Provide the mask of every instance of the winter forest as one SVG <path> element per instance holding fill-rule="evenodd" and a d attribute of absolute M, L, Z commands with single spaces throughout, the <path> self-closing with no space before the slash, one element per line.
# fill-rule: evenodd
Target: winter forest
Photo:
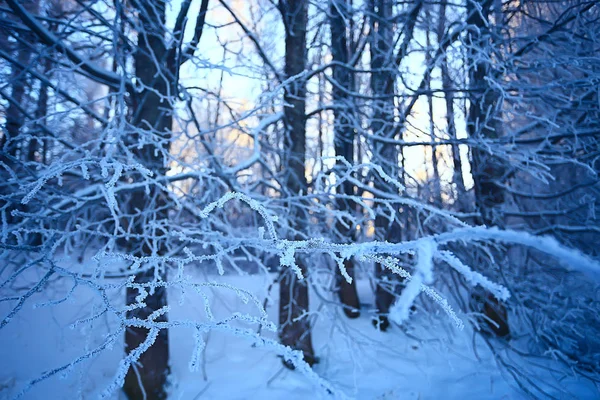
<path fill-rule="evenodd" d="M 585 0 L 0 0 L 0 398 L 5 399 L 422 399 L 591 399 L 600 397 L 600 167 L 600 2 Z"/>

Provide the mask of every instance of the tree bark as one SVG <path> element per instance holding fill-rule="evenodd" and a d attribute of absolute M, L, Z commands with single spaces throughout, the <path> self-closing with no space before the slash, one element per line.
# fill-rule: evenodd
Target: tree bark
<path fill-rule="evenodd" d="M 36 120 L 35 131 L 31 134 L 34 136 L 42 132 L 42 126 L 45 125 L 45 119 L 47 115 L 48 103 L 48 85 L 44 82 L 40 82 L 40 88 L 38 100 L 35 113 Z M 31 162 L 36 161 L 36 151 L 39 155 L 39 162 L 45 163 L 46 159 L 46 155 L 43 152 L 45 140 L 41 140 L 31 136 L 28 146 L 28 150 L 27 161 Z M 44 76 L 47 76 L 51 66 L 51 61 L 48 57 L 43 60 Z"/>
<path fill-rule="evenodd" d="M 394 136 L 394 76 L 392 72 L 394 63 L 393 56 L 393 25 L 391 20 L 393 3 L 391 0 L 370 0 L 369 4 L 371 17 L 370 51 L 371 55 L 371 89 L 376 100 L 373 100 L 373 113 L 370 126 L 373 135 L 384 137 Z M 387 317 L 391 305 L 394 300 L 397 277 L 382 265 L 377 263 L 375 268 L 376 284 L 375 300 L 378 316 L 375 324 L 378 329 L 385 331 L 390 324 Z M 374 155 L 375 160 L 389 176 L 397 178 L 399 174 L 398 159 L 399 152 L 395 146 L 379 142 L 374 143 Z M 376 236 L 382 240 L 400 237 L 400 227 L 396 221 L 389 221 L 385 216 L 378 214 L 375 220 L 375 228 Z M 374 184 L 377 189 L 385 192 L 389 190 L 389 184 L 379 176 L 374 176 Z"/>
<path fill-rule="evenodd" d="M 290 268 L 281 272 L 280 281 L 279 330 L 280 343 L 303 352 L 305 361 L 311 365 L 316 362 L 311 335 L 311 328 L 307 313 L 309 309 L 308 270 L 304 261 L 297 255 L 296 260 L 305 278 L 300 281 Z M 304 77 L 300 76 L 287 84 L 284 91 L 284 121 L 285 127 L 284 150 L 284 165 L 286 169 L 286 188 L 289 195 L 306 194 L 308 186 L 305 175 L 306 149 L 306 118 L 305 114 L 306 82 Z M 305 71 L 307 62 L 306 35 L 308 19 L 308 2 L 301 0 L 290 0 L 279 3 L 286 30 L 285 45 L 285 78 L 297 76 Z M 296 220 L 294 228 L 299 232 L 305 231 L 308 226 L 308 216 L 296 204 L 290 204 L 290 212 Z M 287 361 L 286 366 L 293 368 Z"/>
<path fill-rule="evenodd" d="M 492 0 L 479 0 L 475 2 L 468 2 L 467 11 L 468 15 L 467 24 L 472 28 L 467 32 L 466 43 L 468 48 L 470 103 L 467 119 L 467 130 L 470 137 L 474 139 L 496 139 L 500 137 L 501 123 L 496 116 L 499 97 L 495 90 L 490 85 L 488 79 L 493 78 L 490 61 L 491 34 L 489 16 Z M 490 226 L 504 226 L 498 207 L 504 203 L 504 192 L 499 185 L 505 173 L 505 169 L 502 160 L 477 146 L 472 148 L 472 170 L 477 208 L 481 215 L 481 223 Z M 481 7 L 481 11 L 476 8 L 475 3 Z"/>
<path fill-rule="evenodd" d="M 470 94 L 469 100 L 470 104 L 467 119 L 467 132 L 471 139 L 498 139 L 501 135 L 501 123 L 496 115 L 499 104 L 499 96 L 489 83 L 489 79 L 493 78 L 493 73 L 490 62 L 492 41 L 489 16 L 493 0 L 467 1 L 467 23 L 469 27 L 466 39 L 466 43 L 468 51 L 468 67 Z M 472 172 L 474 183 L 476 206 L 481 216 L 481 223 L 488 226 L 498 226 L 502 228 L 505 224 L 498 208 L 504 203 L 504 191 L 499 185 L 505 174 L 505 167 L 502 161 L 498 157 L 476 146 L 472 150 Z M 472 307 L 477 311 L 481 311 L 488 318 L 483 320 L 485 328 L 483 332 L 502 337 L 509 335 L 508 315 L 505 305 L 498 302 L 491 294 L 481 291 L 473 294 Z"/>
<path fill-rule="evenodd" d="M 352 100 L 348 94 L 352 91 L 352 78 L 348 63 L 350 58 L 348 47 L 345 18 L 350 18 L 347 0 L 332 0 L 330 4 L 330 26 L 332 59 L 339 63 L 333 66 L 333 80 L 337 83 L 333 85 L 334 119 L 334 146 L 336 156 L 344 157 L 348 162 L 352 163 L 354 159 L 354 131 L 352 111 Z M 359 310 L 360 304 L 355 279 L 355 267 L 353 258 L 344 261 L 346 272 L 353 279 L 350 284 L 342 275 L 340 269 L 336 266 L 336 280 L 338 292 L 344 313 L 350 318 L 357 318 L 360 314 Z M 340 235 L 342 241 L 353 241 L 355 228 L 349 220 L 346 227 L 341 221 L 336 224 L 336 230 Z M 353 210 L 352 204 L 349 200 L 338 198 L 336 204 L 337 209 L 351 214 Z M 339 189 L 342 195 L 351 196 L 355 193 L 351 182 L 344 181 Z M 342 160 L 337 160 L 336 165 L 339 170 L 346 168 Z"/>
<path fill-rule="evenodd" d="M 169 151 L 172 122 L 172 110 L 168 100 L 162 101 L 160 95 L 168 96 L 169 79 L 173 71 L 167 71 L 167 53 L 164 27 L 166 2 L 162 0 L 151 3 L 142 1 L 132 2 L 138 11 L 142 29 L 138 34 L 138 47 L 134 57 L 135 76 L 146 88 L 133 96 L 131 123 L 133 130 L 128 138 L 130 147 L 139 162 L 147 168 L 160 176 L 164 176 L 166 172 L 166 164 L 161 151 Z M 124 391 L 129 399 L 163 400 L 167 398 L 166 386 L 169 373 L 169 353 L 168 330 L 162 329 L 153 345 L 140 356 L 137 365 L 130 368 L 125 378 Z M 157 186 L 151 186 L 149 195 L 145 193 L 143 188 L 134 191 L 128 200 L 127 209 L 131 219 L 131 232 L 141 236 L 130 241 L 129 248 L 136 256 L 164 255 L 165 245 L 161 237 L 165 232 L 149 232 L 151 224 L 163 222 L 167 219 L 164 197 Z M 127 313 L 128 318 L 137 318 L 145 320 L 154 312 L 167 305 L 167 293 L 164 287 L 158 286 L 154 290 L 150 289 L 150 284 L 166 282 L 167 278 L 166 265 L 154 265 L 145 271 L 135 275 L 135 283 L 143 285 L 149 294 L 144 301 L 146 307 L 133 309 Z M 148 329 L 137 327 L 128 327 L 125 336 L 126 351 L 131 352 L 147 339 Z M 127 287 L 126 300 L 128 305 L 137 304 L 138 289 Z M 163 314 L 153 321 L 160 322 L 167 322 L 167 315 Z M 140 148 L 137 143 L 142 139 L 147 143 Z"/>
<path fill-rule="evenodd" d="M 4 151 L 12 157 L 16 157 L 20 148 L 25 144 L 18 138 L 22 132 L 25 119 L 25 116 L 21 110 L 24 106 L 23 101 L 28 86 L 28 82 L 26 78 L 26 71 L 16 64 L 12 64 L 11 79 L 11 100 L 6 113 L 6 118 L 5 131 L 0 141 L 0 150 Z M 31 57 L 31 51 L 26 45 L 20 46 L 18 44 L 17 55 L 18 64 L 27 66 Z"/>

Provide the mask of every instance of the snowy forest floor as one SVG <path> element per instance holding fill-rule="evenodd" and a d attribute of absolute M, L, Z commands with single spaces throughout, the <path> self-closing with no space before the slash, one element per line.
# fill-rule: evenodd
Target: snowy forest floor
<path fill-rule="evenodd" d="M 359 319 L 347 320 L 338 308 L 328 307 L 312 290 L 311 309 L 319 314 L 313 333 L 314 346 L 320 361 L 314 368 L 317 373 L 353 399 L 518 399 L 526 397 L 508 374 L 498 366 L 487 345 L 467 328 L 463 331 L 454 328 L 443 313 L 434 314 L 417 311 L 404 329 L 395 326 L 386 333 L 377 332 L 372 325 L 370 312 L 365 309 Z M 204 336 L 206 343 L 199 372 L 191 372 L 188 366 L 194 346 L 194 332 L 188 326 L 170 329 L 171 373 L 171 399 L 287 399 L 332 398 L 299 372 L 285 369 L 274 351 L 264 347 L 253 347 L 249 340 L 223 331 L 213 331 Z M 52 282 L 51 289 L 35 295 L 5 328 L 0 331 L 0 399 L 11 399 L 31 380 L 48 370 L 69 362 L 101 343 L 104 334 L 115 329 L 114 322 L 108 316 L 70 330 L 71 323 L 97 312 L 99 303 L 91 291 L 79 286 L 65 302 L 47 307 L 34 307 L 32 305 L 63 298 L 72 285 L 68 278 Z M 36 385 L 24 395 L 24 399 L 95 399 L 111 383 L 123 354 L 123 339 L 118 343 L 95 358 L 77 366 L 65 376 L 55 376 Z M 558 398 L 595 398 L 599 392 L 589 383 L 575 378 L 548 359 L 536 360 L 541 367 L 535 372 L 532 362 L 516 359 L 515 363 L 534 375 L 536 384 L 541 385 Z M 206 319 L 205 306 L 200 296 L 171 289 L 169 320 L 185 320 Z M 243 276 L 235 275 L 199 275 L 190 277 L 199 283 L 207 279 L 249 290 L 263 302 L 273 276 L 265 274 Z M 252 305 L 246 304 L 230 289 L 211 289 L 206 292 L 215 317 L 224 317 L 238 311 L 256 315 Z M 362 303 L 372 304 L 373 296 L 368 280 L 362 279 L 357 282 Z M 271 321 L 277 321 L 277 286 L 272 286 L 267 309 Z M 123 288 L 110 293 L 114 304 L 123 307 Z M 3 319 L 15 303 L 1 302 L 0 310 Z M 276 338 L 276 333 L 262 331 L 264 336 Z M 116 393 L 111 399 L 124 399 L 124 395 Z M 26 285 L 23 278 L 13 286 Z"/>

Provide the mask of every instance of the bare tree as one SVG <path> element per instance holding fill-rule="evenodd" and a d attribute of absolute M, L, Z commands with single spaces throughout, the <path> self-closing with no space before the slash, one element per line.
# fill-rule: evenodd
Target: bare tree
<path fill-rule="evenodd" d="M 485 335 L 477 334 L 528 393 L 546 394 L 543 387 L 527 382 L 527 369 L 510 361 L 511 355 L 554 355 L 579 375 L 598 380 L 598 333 L 597 260 L 599 190 L 598 91 L 600 33 L 597 2 L 506 2 L 487 0 L 449 3 L 331 0 L 322 5 L 300 0 L 242 2 L 210 1 L 20 1 L 6 0 L 0 8 L 0 75 L 4 80 L 0 87 L 0 247 L 1 329 L 45 295 L 51 310 L 58 302 L 47 294 L 57 282 L 73 286 L 65 298 L 76 300 L 81 286 L 93 299 L 91 308 L 75 325 L 93 326 L 94 345 L 83 348 L 78 356 L 33 378 L 25 389 L 90 360 L 125 337 L 126 351 L 105 394 L 124 388 L 128 398 L 167 398 L 171 329 L 183 327 L 194 332 L 190 369 L 201 368 L 206 334 L 215 331 L 244 337 L 283 358 L 284 364 L 336 396 L 339 390 L 310 368 L 317 360 L 311 337 L 326 323 L 350 341 L 365 341 L 352 335 L 356 324 L 343 317 L 359 318 L 357 280 L 374 285 L 377 329 L 412 324 L 412 310 L 440 310 L 460 329 L 465 326 L 464 313 Z M 269 298 L 229 284 L 227 274 L 263 274 L 279 291 L 278 326 L 268 319 Z M 203 304 L 206 312 L 181 320 L 166 292 Z M 244 309 L 213 313 L 211 300 L 226 290 L 247 304 Z M 471 174 L 463 166 L 459 150 L 471 149 Z M 457 189 L 453 204 L 442 196 L 453 183 Z M 453 160 L 447 170 L 441 159 Z M 489 340 L 494 332 L 504 340 Z"/>

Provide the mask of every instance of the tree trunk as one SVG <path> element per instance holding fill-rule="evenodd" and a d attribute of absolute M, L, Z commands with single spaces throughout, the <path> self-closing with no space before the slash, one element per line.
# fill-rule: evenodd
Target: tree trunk
<path fill-rule="evenodd" d="M 391 20 L 393 2 L 389 0 L 372 0 L 369 2 L 371 17 L 370 50 L 371 54 L 371 89 L 375 98 L 373 102 L 373 113 L 370 126 L 373 135 L 385 138 L 394 134 L 394 76 L 392 72 L 393 68 L 393 25 Z M 378 317 L 375 323 L 379 330 L 386 330 L 389 325 L 387 316 L 391 305 L 394 300 L 395 286 L 398 281 L 397 277 L 382 265 L 376 264 L 375 276 L 377 281 L 375 299 Z M 397 178 L 399 174 L 398 161 L 398 149 L 393 145 L 380 142 L 375 142 L 373 155 L 374 159 L 390 177 Z M 384 215 L 377 215 L 375 222 L 375 231 L 378 239 L 385 240 L 399 236 L 400 228 L 396 221 L 389 221 Z M 385 192 L 389 190 L 389 184 L 379 176 L 374 176 L 374 184 L 377 189 Z"/>
<path fill-rule="evenodd" d="M 291 269 L 283 270 L 280 278 L 279 335 L 282 344 L 303 352 L 305 361 L 311 365 L 316 362 L 312 342 L 310 321 L 305 313 L 309 311 L 308 272 L 305 262 L 298 256 L 296 260 L 305 278 L 300 281 Z M 285 127 L 284 150 L 284 168 L 286 168 L 286 183 L 288 194 L 292 196 L 307 192 L 307 183 L 305 175 L 306 147 L 306 135 L 305 131 L 306 121 L 305 110 L 306 82 L 304 77 L 300 77 L 287 84 L 284 93 L 284 121 Z M 308 18 L 308 2 L 301 0 L 290 0 L 279 3 L 286 29 L 285 46 L 285 78 L 296 76 L 305 71 L 307 61 L 306 34 Z M 295 205 L 290 203 L 290 213 L 296 220 L 294 228 L 299 232 L 305 231 L 308 226 L 307 214 Z M 287 362 L 285 365 L 292 368 Z"/>
<path fill-rule="evenodd" d="M 48 86 L 45 82 L 41 82 L 40 90 L 35 115 L 36 119 L 35 132 L 31 135 L 34 136 L 42 132 L 42 126 L 45 125 L 45 119 L 47 115 L 48 103 Z M 45 156 L 43 153 L 43 140 L 32 137 L 29 142 L 28 149 L 27 161 L 33 162 L 34 161 L 44 162 Z M 43 64 L 44 72 L 43 70 L 44 76 L 47 76 L 51 66 L 51 61 L 49 58 L 45 58 Z M 39 160 L 36 160 L 36 151 L 39 155 Z"/>
<path fill-rule="evenodd" d="M 27 108 L 23 103 L 23 99 L 25 95 L 28 84 L 26 77 L 26 71 L 21 68 L 16 64 L 12 64 L 11 79 L 10 77 L 11 87 L 11 99 L 6 114 L 5 132 L 0 140 L 0 150 L 13 157 L 17 156 L 20 147 L 24 145 L 18 138 L 22 131 L 25 118 L 21 108 Z M 25 44 L 17 50 L 17 56 L 18 64 L 26 66 L 29 65 L 29 60 L 31 56 L 31 51 Z"/>
<path fill-rule="evenodd" d="M 134 57 L 135 77 L 148 88 L 133 97 L 132 131 L 128 144 L 139 162 L 147 168 L 160 176 L 164 176 L 166 172 L 166 164 L 161 151 L 168 151 L 172 126 L 172 110 L 169 101 L 161 101 L 159 94 L 167 97 L 169 84 L 167 80 L 171 71 L 167 71 L 167 54 L 164 27 L 166 2 L 163 0 L 150 3 L 141 1 L 133 2 L 139 13 L 142 29 L 138 36 L 138 47 Z M 124 390 L 129 399 L 163 400 L 167 398 L 166 386 L 169 373 L 169 353 L 168 330 L 162 329 L 153 345 L 142 354 L 136 366 L 129 370 L 125 379 Z M 165 244 L 161 237 L 165 232 L 153 231 L 149 236 L 150 225 L 163 222 L 167 219 L 164 197 L 157 186 L 151 186 L 149 195 L 145 193 L 143 188 L 133 191 L 127 205 L 132 225 L 131 231 L 141 237 L 132 240 L 129 247 L 135 256 L 163 255 L 165 251 Z M 128 311 L 128 318 L 147 319 L 149 315 L 167 305 L 167 296 L 166 289 L 160 286 L 152 290 L 149 285 L 156 283 L 166 282 L 167 276 L 166 265 L 154 265 L 145 271 L 135 275 L 135 283 L 144 285 L 149 294 L 145 299 L 145 307 Z M 148 330 L 139 327 L 128 327 L 125 337 L 126 351 L 131 352 L 147 339 Z M 127 305 L 137 304 L 138 289 L 128 287 L 126 295 Z M 137 144 L 143 136 L 151 136 L 150 144 L 145 137 L 146 144 L 140 148 Z M 167 322 L 166 313 L 153 320 L 159 322 Z"/>
<path fill-rule="evenodd" d="M 493 78 L 490 61 L 491 32 L 489 16 L 492 0 L 477 0 L 478 8 L 474 2 L 467 2 L 467 23 L 469 27 L 466 40 L 468 51 L 470 96 L 469 100 L 470 104 L 467 119 L 467 130 L 471 139 L 495 139 L 501 136 L 501 123 L 496 116 L 498 106 L 499 96 L 489 84 L 488 78 Z M 502 160 L 477 146 L 472 148 L 472 171 L 477 209 L 480 213 L 482 223 L 488 226 L 504 226 L 503 219 L 498 209 L 504 202 L 504 191 L 499 185 L 505 174 L 505 169 Z M 488 319 L 482 320 L 488 329 L 484 329 L 484 333 L 492 333 L 498 336 L 507 336 L 510 332 L 506 307 L 498 302 L 492 295 L 486 292 L 476 292 L 473 297 L 472 305 L 475 310 L 483 312 Z"/>
<path fill-rule="evenodd" d="M 489 85 L 488 78 L 493 78 L 490 64 L 487 60 L 492 56 L 488 53 L 491 45 L 491 34 L 489 16 L 492 0 L 478 0 L 481 10 L 477 9 L 474 2 L 468 2 L 467 10 L 468 14 L 467 23 L 471 28 L 467 34 L 466 43 L 468 48 L 470 103 L 467 119 L 467 131 L 471 139 L 497 139 L 500 135 L 501 123 L 496 117 L 498 102 L 498 93 Z M 472 149 L 472 172 L 474 183 L 476 205 L 481 215 L 481 223 L 490 226 L 504 226 L 503 221 L 497 208 L 504 203 L 504 192 L 499 184 L 503 178 L 505 171 L 504 165 L 500 159 L 475 145 Z"/>
<path fill-rule="evenodd" d="M 23 30 L 19 33 L 13 50 L 16 55 L 16 63 L 11 63 L 9 80 L 10 88 L 10 95 L 8 99 L 8 106 L 4 111 L 5 122 L 4 129 L 0 138 L 0 161 L 14 171 L 22 170 L 23 165 L 19 160 L 23 161 L 27 155 L 24 151 L 26 144 L 23 137 L 26 114 L 29 108 L 27 93 L 30 89 L 30 82 L 27 78 L 28 68 L 35 68 L 29 65 L 32 54 L 31 46 L 34 46 L 34 38 Z M 27 211 L 27 207 L 11 197 L 12 191 L 8 184 L 3 190 L 4 199 L 0 199 L 0 208 L 5 209 L 6 221 L 10 224 L 21 220 L 20 216 L 13 215 L 13 211 Z M 37 1 L 25 0 L 21 4 L 29 11 L 36 12 L 39 6 Z M 33 234 L 27 234 L 26 242 L 34 244 Z M 5 179 L 6 168 L 2 168 L 0 179 Z M 2 40 L 6 45 L 10 45 L 9 40 Z"/>
<path fill-rule="evenodd" d="M 348 48 L 345 18 L 350 18 L 347 0 L 332 0 L 330 6 L 330 26 L 332 59 L 342 65 L 336 64 L 333 68 L 333 79 L 335 83 L 333 87 L 334 117 L 334 144 L 336 156 L 341 156 L 351 163 L 354 159 L 354 131 L 352 113 L 352 102 L 349 93 L 352 89 L 352 79 L 348 64 L 350 56 Z M 342 275 L 340 269 L 336 267 L 336 281 L 339 295 L 345 315 L 350 318 L 357 318 L 360 314 L 359 310 L 360 306 L 354 272 L 355 268 L 353 258 L 344 261 L 346 271 L 353 280 L 350 284 Z M 340 235 L 342 241 L 351 241 L 354 237 L 355 227 L 349 222 L 346 227 L 341 221 L 337 223 L 336 230 Z M 338 210 L 352 213 L 353 209 L 352 204 L 349 200 L 338 198 L 336 206 Z M 355 193 L 351 182 L 344 181 L 339 189 L 342 195 L 351 196 Z M 336 161 L 337 168 L 341 170 L 345 167 L 343 161 Z"/>

